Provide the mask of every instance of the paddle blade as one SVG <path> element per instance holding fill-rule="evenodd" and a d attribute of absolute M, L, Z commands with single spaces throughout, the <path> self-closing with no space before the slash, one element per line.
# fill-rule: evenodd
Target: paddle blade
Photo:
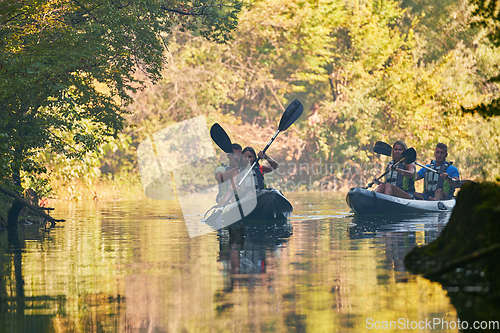
<path fill-rule="evenodd" d="M 402 160 L 404 164 L 410 164 L 416 161 L 416 152 L 414 148 L 410 148 L 406 150 L 405 150 L 402 155 Z"/>
<path fill-rule="evenodd" d="M 375 153 L 376 153 L 387 156 L 391 156 L 392 151 L 392 147 L 388 144 L 384 142 L 380 141 L 377 141 L 373 149 Z"/>
<path fill-rule="evenodd" d="M 222 209 L 220 209 L 216 211 L 211 215 L 204 221 L 206 224 L 210 226 L 216 230 L 222 228 Z"/>
<path fill-rule="evenodd" d="M 279 131 L 283 131 L 287 129 L 299 118 L 303 111 L 303 106 L 300 101 L 299 102 L 296 98 L 292 103 L 291 102 L 284 112 L 280 121 L 278 129 Z"/>
<path fill-rule="evenodd" d="M 221 149 L 226 153 L 233 153 L 231 140 L 227 134 L 221 126 L 217 123 L 216 123 L 211 127 L 210 132 L 210 134 L 212 139 L 217 145 L 220 149 Z"/>

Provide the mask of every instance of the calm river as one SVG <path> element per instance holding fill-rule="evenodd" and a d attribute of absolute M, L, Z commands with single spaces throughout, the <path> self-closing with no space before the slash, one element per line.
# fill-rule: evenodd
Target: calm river
<path fill-rule="evenodd" d="M 343 195 L 295 192 L 286 194 L 295 207 L 289 226 L 261 228 L 244 238 L 214 232 L 193 238 L 189 237 L 179 207 L 171 202 L 147 200 L 128 202 L 57 202 L 53 216 L 67 220 L 46 233 L 33 227 L 20 229 L 20 242 L 16 243 L 4 230 L 0 235 L 0 332 L 295 332 L 371 332 L 375 331 L 420 332 L 457 332 L 457 329 L 412 329 L 422 321 L 439 319 L 451 322 L 457 320 L 457 314 L 442 286 L 406 271 L 403 262 L 404 255 L 415 246 L 429 243 L 437 237 L 449 219 L 449 215 L 435 215 L 420 217 L 359 219 L 351 216 Z M 392 330 L 371 329 L 391 322 Z"/>

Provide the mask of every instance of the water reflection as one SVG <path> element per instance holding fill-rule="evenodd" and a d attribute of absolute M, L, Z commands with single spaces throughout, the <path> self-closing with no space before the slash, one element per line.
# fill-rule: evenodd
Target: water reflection
<path fill-rule="evenodd" d="M 399 233 L 404 232 L 423 232 L 424 239 L 419 239 L 418 245 L 434 240 L 439 234 L 449 220 L 450 213 L 431 213 L 429 214 L 410 215 L 370 216 L 352 216 L 351 221 L 348 228 L 349 236 L 354 239 L 361 238 L 372 238 L 382 233 L 393 232 Z"/>
<path fill-rule="evenodd" d="M 276 270 L 275 263 L 279 262 L 279 258 L 289 238 L 292 234 L 293 227 L 287 219 L 283 221 L 252 221 L 230 226 L 219 233 L 219 240 L 220 248 L 218 261 L 222 264 L 222 273 L 224 276 L 224 285 L 223 292 L 229 292 L 233 291 L 236 283 L 239 285 L 245 284 L 249 285 L 254 284 L 257 278 L 263 279 L 267 278 L 272 279 L 272 272 Z"/>
<path fill-rule="evenodd" d="M 23 269 L 23 251 L 26 239 L 32 238 L 34 234 L 38 234 L 38 229 L 36 225 L 34 228 L 21 228 L 20 230 L 8 228 L 6 232 L 0 233 L 0 267 L 1 271 L 0 278 L 0 324 L 0 332 L 35 332 L 40 329 L 43 331 L 52 329 L 52 323 L 50 318 L 40 314 L 32 315 L 29 320 L 25 320 L 26 316 L 26 312 L 30 312 L 34 309 L 39 309 L 43 308 L 41 305 L 51 301 L 51 299 L 43 296 L 26 295 L 25 288 L 25 273 Z"/>
<path fill-rule="evenodd" d="M 384 251 L 386 261 L 384 263 L 387 269 L 392 269 L 396 272 L 406 273 L 407 270 L 404 264 L 404 259 L 407 253 L 417 246 L 428 244 L 438 237 L 448 221 L 450 216 L 450 213 L 433 213 L 422 215 L 402 215 L 380 216 L 353 216 L 348 226 L 348 233 L 350 238 L 355 239 L 374 238 Z M 406 282 L 408 274 L 404 274 L 397 277 L 397 282 Z"/>
<path fill-rule="evenodd" d="M 401 317 L 417 320 L 427 317 L 456 318 L 456 314 L 440 284 L 406 273 L 400 263 L 403 255 L 410 247 L 431 241 L 446 222 L 446 217 L 438 216 L 420 220 L 363 220 L 348 216 L 343 198 L 301 193 L 290 195 L 296 217 L 285 223 L 258 223 L 254 225 L 237 226 L 219 235 L 215 232 L 190 239 L 179 207 L 172 203 L 147 201 L 131 202 L 60 204 L 55 210 L 68 221 L 60 227 L 33 237 L 21 230 L 17 242 L 0 232 L 0 332 L 195 332 L 202 331 L 225 332 L 355 332 L 366 331 L 366 319 L 395 320 Z"/>

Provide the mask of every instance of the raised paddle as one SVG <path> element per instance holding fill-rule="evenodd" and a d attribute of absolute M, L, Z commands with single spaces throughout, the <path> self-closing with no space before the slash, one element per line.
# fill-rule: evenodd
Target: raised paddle
<path fill-rule="evenodd" d="M 216 122 L 210 129 L 210 134 L 212 139 L 224 152 L 229 154 L 233 154 L 232 143 L 228 135 L 222 127 Z M 235 191 L 235 197 L 238 204 L 238 208 L 241 216 L 243 214 L 243 210 L 239 201 L 239 196 Z M 208 222 L 217 222 L 215 221 L 204 221 L 213 227 L 218 227 Z M 231 184 L 233 188 L 237 188 L 236 187 L 233 180 L 231 177 Z M 231 196 L 225 201 L 227 202 L 230 200 Z"/>
<path fill-rule="evenodd" d="M 376 153 L 387 156 L 391 156 L 392 154 L 392 147 L 388 144 L 384 142 L 380 141 L 377 141 L 375 144 L 373 149 L 375 153 Z"/>
<path fill-rule="evenodd" d="M 410 148 L 405 150 L 402 154 L 402 158 L 397 162 L 391 166 L 391 168 L 386 171 L 374 181 L 368 184 L 365 188 L 366 189 L 370 188 L 376 182 L 377 182 L 388 173 L 391 169 L 395 171 L 396 168 L 400 163 L 409 164 L 413 163 L 416 159 L 416 152 L 414 148 Z"/>
<path fill-rule="evenodd" d="M 283 114 L 280 121 L 277 132 L 274 135 L 262 152 L 265 153 L 273 142 L 280 132 L 284 131 L 287 129 L 299 118 L 303 111 L 303 105 L 298 100 L 294 100 L 286 109 Z M 259 161 L 261 159 L 259 155 L 240 181 L 238 185 L 241 185 L 244 180 Z"/>
<path fill-rule="evenodd" d="M 263 150 L 264 154 L 280 132 L 284 131 L 287 129 L 299 118 L 303 111 L 303 106 L 298 100 L 294 100 L 286 109 L 283 114 L 280 121 L 277 131 L 270 141 Z M 220 209 L 216 211 L 205 220 L 205 223 L 213 227 L 217 228 L 221 227 L 222 218 L 222 214 L 224 209 L 229 202 L 231 198 L 231 196 L 226 199 L 226 200 Z M 219 143 L 225 147 L 227 147 L 227 143 L 223 143 L 224 140 L 220 139 L 224 136 L 220 134 L 220 130 L 224 131 L 221 127 L 214 130 L 215 136 L 219 142 L 215 141 L 218 146 L 222 148 Z M 250 169 L 246 173 L 238 185 L 240 185 L 259 160 L 260 158 L 258 157 Z M 239 201 L 237 193 L 235 193 L 237 201 Z M 211 137 L 215 142 L 214 136 Z"/>
<path fill-rule="evenodd" d="M 217 123 L 216 123 L 211 127 L 210 132 L 210 134 L 212 139 L 217 145 L 222 150 L 226 153 L 233 153 L 232 145 L 231 141 L 229 137 L 222 127 Z"/>

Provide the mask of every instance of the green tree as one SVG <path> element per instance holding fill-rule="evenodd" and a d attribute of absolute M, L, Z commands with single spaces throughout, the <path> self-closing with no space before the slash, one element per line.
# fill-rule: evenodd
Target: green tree
<path fill-rule="evenodd" d="M 143 82 L 133 75 L 140 71 L 152 82 L 158 81 L 164 62 L 165 39 L 173 26 L 180 26 L 184 29 L 193 30 L 209 40 L 222 43 L 229 39 L 229 33 L 237 26 L 237 15 L 242 7 L 238 0 L 180 1 L 151 1 L 147 0 L 127 1 L 102 0 L 98 2 L 83 0 L 53 0 L 49 1 L 29 0 L 2 0 L 0 15 L 0 152 L 1 183 L 8 184 L 11 178 L 16 186 L 20 185 L 22 171 L 39 173 L 46 170 L 34 157 L 37 151 L 48 149 L 55 150 L 71 158 L 81 158 L 88 152 L 93 151 L 110 136 L 115 136 L 124 126 L 124 106 L 131 102 L 130 94 L 140 88 Z M 69 142 L 65 133 L 71 133 Z"/>
<path fill-rule="evenodd" d="M 498 8 L 500 5 L 500 1 L 496 0 L 491 1 L 489 0 L 469 0 L 475 7 L 474 14 L 479 16 L 481 18 L 477 24 L 487 28 L 490 32 L 488 36 L 493 44 L 497 47 L 500 47 L 500 18 Z M 497 94 L 493 95 L 490 95 L 490 101 L 486 103 L 482 103 L 474 107 L 467 108 L 463 108 L 464 111 L 473 113 L 476 112 L 487 117 L 496 116 L 500 115 L 500 99 Z M 500 77 L 498 65 L 496 63 L 494 69 L 496 73 L 490 77 L 489 82 L 496 83 L 500 82 Z"/>
<path fill-rule="evenodd" d="M 38 149 L 53 148 L 71 157 L 80 157 L 87 152 L 95 149 L 107 136 L 114 135 L 124 127 L 124 106 L 131 101 L 130 93 L 136 91 L 143 82 L 132 75 L 139 70 L 155 83 L 160 77 L 160 70 L 165 62 L 164 53 L 165 34 L 169 33 L 172 26 L 179 25 L 186 29 L 195 29 L 204 37 L 219 42 L 225 42 L 229 37 L 228 33 L 236 27 L 238 13 L 242 5 L 236 1 L 140 1 L 123 2 L 107 0 L 96 3 L 92 1 L 62 0 L 45 1 L 29 0 L 23 1 L 3 1 L 0 16 L 0 123 L 0 139 L 2 175 L 13 174 L 14 181 L 18 182 L 20 171 L 43 171 L 43 166 L 36 163 L 31 157 Z M 73 141 L 71 146 L 57 133 L 71 132 Z M 91 130 L 80 123 L 83 118 L 92 122 Z"/>
<path fill-rule="evenodd" d="M 495 141 L 487 146 L 491 148 L 491 155 L 482 150 L 472 152 L 471 148 L 477 144 L 486 145 L 486 135 L 477 135 L 477 130 L 482 127 L 486 133 L 497 133 L 494 122 L 487 122 L 477 117 L 462 117 L 459 107 L 476 105 L 498 90 L 497 84 L 485 82 L 500 59 L 500 51 L 486 37 L 487 29 L 479 28 L 470 29 L 470 24 L 476 19 L 464 1 L 441 1 L 438 10 L 433 10 L 430 2 L 422 1 L 423 10 L 412 9 L 408 0 L 404 9 L 395 1 L 340 1 L 268 0 L 253 2 L 245 7 L 232 41 L 223 45 L 218 45 L 188 33 L 175 33 L 170 40 L 169 67 L 164 69 L 162 82 L 139 95 L 133 107 L 142 129 L 147 118 L 150 128 L 196 115 L 222 113 L 239 117 L 245 122 L 266 126 L 273 125 L 288 101 L 298 98 L 306 107 L 301 123 L 294 125 L 306 146 L 292 147 L 282 154 L 304 162 L 321 160 L 336 163 L 365 163 L 375 158 L 371 152 L 375 140 L 391 142 L 402 138 L 417 149 L 420 163 L 432 157 L 435 144 L 441 141 L 449 144 L 452 157 L 467 176 L 490 178 L 496 164 L 494 158 L 500 150 Z M 319 105 L 320 122 L 310 125 L 305 121 L 315 102 Z M 475 162 L 485 157 L 479 165 Z"/>

